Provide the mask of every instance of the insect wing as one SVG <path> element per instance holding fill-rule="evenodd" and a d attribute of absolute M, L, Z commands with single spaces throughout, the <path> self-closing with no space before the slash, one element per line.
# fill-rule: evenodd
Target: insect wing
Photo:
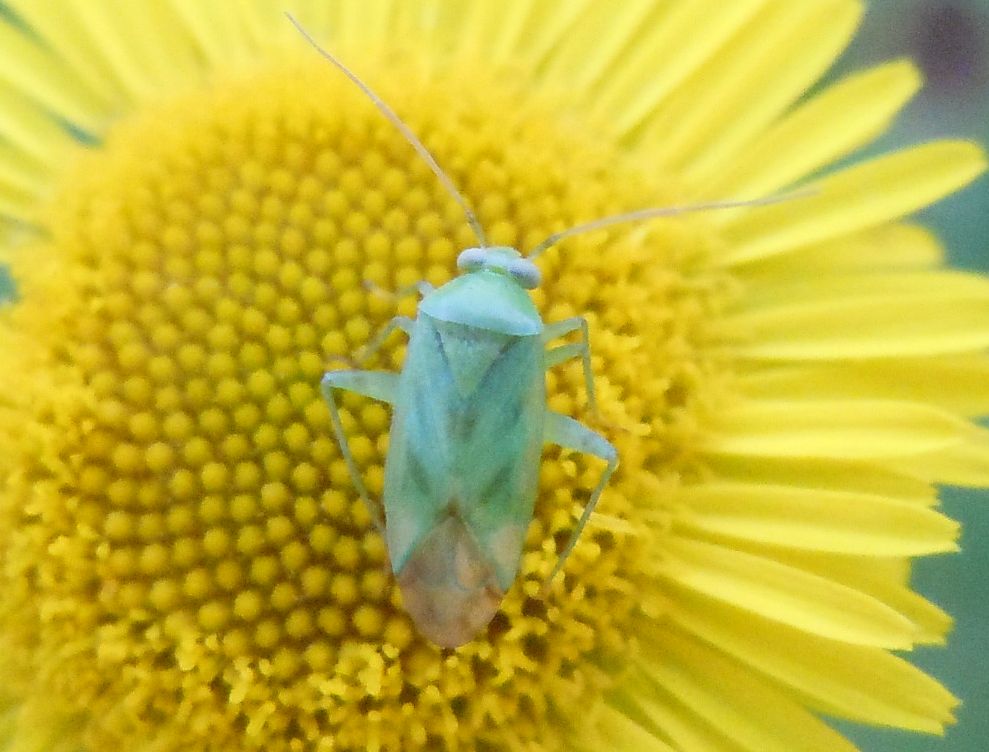
<path fill-rule="evenodd" d="M 521 337 L 436 320 L 420 312 L 401 377 L 392 426 L 384 492 L 389 552 L 408 610 L 425 636 L 442 645 L 456 646 L 470 639 L 492 616 L 515 575 L 537 488 L 545 405 L 541 344 L 538 336 Z"/>
<path fill-rule="evenodd" d="M 383 500 L 385 507 L 388 550 L 393 569 L 397 574 L 403 568 L 413 547 L 435 524 L 448 502 L 450 482 L 449 474 L 453 464 L 453 445 L 449 435 L 451 423 L 451 399 L 455 392 L 451 373 L 445 365 L 434 328 L 420 315 L 410 339 L 393 412 L 386 463 Z"/>
<path fill-rule="evenodd" d="M 454 434 L 457 441 L 456 464 L 452 474 L 460 483 L 464 500 L 462 515 L 492 567 L 501 588 L 506 592 L 514 580 L 527 528 L 532 519 L 542 452 L 545 409 L 545 389 L 541 340 L 538 336 L 512 337 L 494 360 L 475 390 L 464 402 Z"/>

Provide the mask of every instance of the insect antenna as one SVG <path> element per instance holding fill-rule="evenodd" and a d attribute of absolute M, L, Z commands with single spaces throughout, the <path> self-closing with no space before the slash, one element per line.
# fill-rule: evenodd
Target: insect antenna
<path fill-rule="evenodd" d="M 756 199 L 720 201 L 665 207 L 648 208 L 605 217 L 572 227 L 553 234 L 548 237 L 527 254 L 526 258 L 531 260 L 566 238 L 604 228 L 613 225 L 711 210 L 718 210 L 770 205 L 815 195 L 816 191 L 808 189 Z"/>
<path fill-rule="evenodd" d="M 397 128 L 422 158 L 461 207 L 471 228 L 478 239 L 479 247 L 483 248 L 487 247 L 486 237 L 482 227 L 470 205 L 438 163 L 431 153 L 415 134 L 379 96 L 351 70 L 317 42 L 314 38 L 290 12 L 284 12 L 288 19 L 317 52 L 336 67 L 354 83 L 371 101 L 388 120 Z"/>

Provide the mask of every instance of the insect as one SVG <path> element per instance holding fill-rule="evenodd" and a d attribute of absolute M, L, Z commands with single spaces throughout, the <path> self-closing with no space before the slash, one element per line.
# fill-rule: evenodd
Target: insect
<path fill-rule="evenodd" d="M 415 319 L 396 316 L 367 344 L 363 359 L 369 359 L 397 329 L 410 337 L 401 373 L 353 369 L 327 372 L 321 381 L 333 428 L 355 487 L 386 541 L 390 562 L 406 608 L 421 633 L 439 646 L 453 648 L 468 642 L 489 623 L 516 577 L 527 528 L 533 517 L 543 445 L 553 444 L 602 459 L 607 463 L 545 585 L 561 570 L 618 465 L 617 449 L 605 437 L 572 418 L 547 409 L 545 371 L 575 357 L 582 361 L 589 406 L 596 413 L 587 319 L 581 316 L 544 324 L 527 291 L 540 285 L 540 272 L 532 259 L 565 237 L 614 224 L 714 208 L 727 208 L 774 202 L 780 198 L 649 209 L 601 219 L 554 234 L 525 256 L 513 248 L 487 245 L 484 232 L 469 205 L 418 138 L 365 83 L 316 42 L 294 18 L 288 17 L 318 52 L 348 77 L 403 134 L 461 206 L 479 244 L 462 251 L 456 260 L 460 275 L 437 289 L 423 281 L 414 287 L 422 296 Z M 391 404 L 392 416 L 382 501 L 372 500 L 349 449 L 335 396 L 341 389 Z M 579 331 L 580 342 L 552 346 L 552 342 Z"/>

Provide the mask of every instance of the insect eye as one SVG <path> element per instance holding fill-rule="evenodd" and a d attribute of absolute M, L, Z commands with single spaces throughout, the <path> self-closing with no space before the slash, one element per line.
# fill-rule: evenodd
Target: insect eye
<path fill-rule="evenodd" d="M 541 279 L 541 274 L 538 268 L 531 262 L 525 259 L 517 259 L 509 262 L 506 266 L 506 270 L 516 281 L 521 286 L 526 289 L 533 289 L 539 286 Z"/>
<path fill-rule="evenodd" d="M 466 249 L 460 253 L 457 259 L 457 266 L 460 271 L 477 271 L 485 266 L 487 253 L 484 249 L 475 247 Z"/>

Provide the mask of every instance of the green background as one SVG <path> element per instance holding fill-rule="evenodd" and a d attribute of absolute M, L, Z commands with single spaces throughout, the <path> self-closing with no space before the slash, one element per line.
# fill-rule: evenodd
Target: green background
<path fill-rule="evenodd" d="M 940 137 L 966 137 L 989 145 L 989 0 L 871 0 L 860 34 L 833 71 L 832 79 L 869 64 L 904 56 L 912 57 L 924 70 L 928 84 L 889 133 L 869 151 L 880 152 L 908 144 Z M 955 616 L 957 623 L 946 647 L 919 650 L 910 658 L 945 683 L 964 703 L 958 712 L 958 723 L 942 738 L 844 725 L 843 730 L 867 752 L 989 752 L 989 492 L 946 488 L 943 499 L 946 512 L 963 523 L 962 553 L 923 560 L 916 566 L 915 587 Z M 953 265 L 989 273 L 989 180 L 984 179 L 924 212 L 921 216 L 946 242 Z"/>

